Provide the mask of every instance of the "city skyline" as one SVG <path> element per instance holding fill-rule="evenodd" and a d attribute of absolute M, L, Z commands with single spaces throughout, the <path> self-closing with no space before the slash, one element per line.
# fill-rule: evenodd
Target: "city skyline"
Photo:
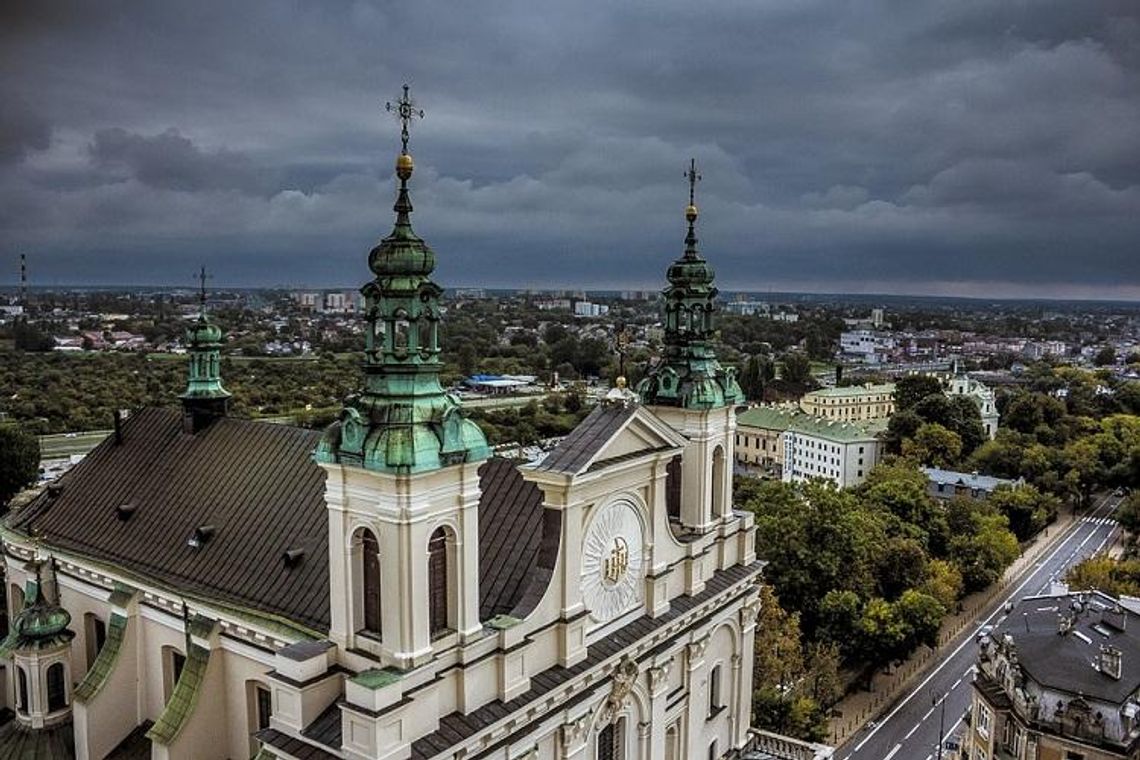
<path fill-rule="evenodd" d="M 1140 299 L 1140 137 L 1132 127 L 1140 115 L 1140 11 L 1124 2 L 934 4 L 869 3 L 846 9 L 822 2 L 725 5 L 708 12 L 672 2 L 584 13 L 552 4 L 499 4 L 463 14 L 429 3 L 391 9 L 361 4 L 300 10 L 259 3 L 233 8 L 114 3 L 77 9 L 51 3 L 5 11 L 0 119 L 0 231 L 5 239 L 3 283 L 14 282 L 19 252 L 28 252 L 35 285 L 182 283 L 203 262 L 223 287 L 350 286 L 365 274 L 365 253 L 391 226 L 398 127 L 382 109 L 406 80 L 428 116 L 414 126 L 413 224 L 439 254 L 439 280 L 448 287 L 659 289 L 662 268 L 682 250 L 688 158 L 701 166 L 699 238 L 724 290 L 952 295 L 989 298 Z"/>

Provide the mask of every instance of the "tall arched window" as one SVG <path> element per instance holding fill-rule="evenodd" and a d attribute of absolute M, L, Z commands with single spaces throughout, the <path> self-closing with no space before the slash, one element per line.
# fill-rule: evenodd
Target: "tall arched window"
<path fill-rule="evenodd" d="M 711 717 L 718 714 L 721 707 L 721 666 L 718 664 L 712 668 L 709 678 L 708 695 L 708 715 Z"/>
<path fill-rule="evenodd" d="M 28 695 L 28 681 L 26 672 L 23 667 L 17 667 L 18 679 L 17 710 L 25 714 L 29 712 Z"/>
<path fill-rule="evenodd" d="M 67 699 L 65 679 L 65 670 L 63 662 L 57 662 L 50 666 L 46 672 L 48 711 L 53 712 L 67 708 Z"/>
<path fill-rule="evenodd" d="M 624 755 L 623 751 L 625 719 L 622 718 L 609 724 L 598 733 L 596 756 L 597 760 L 623 760 Z"/>
<path fill-rule="evenodd" d="M 448 603 L 449 599 L 448 556 L 448 531 L 441 526 L 433 532 L 429 541 L 428 579 L 429 583 L 429 623 L 431 636 L 449 629 Z"/>
<path fill-rule="evenodd" d="M 666 467 L 666 481 L 665 485 L 666 495 L 666 508 L 667 516 L 671 519 L 680 520 L 681 516 L 682 470 L 682 455 L 675 455 Z"/>
<path fill-rule="evenodd" d="M 360 555 L 358 571 L 360 580 L 362 597 L 359 629 L 377 636 L 381 635 L 381 598 L 379 544 L 374 532 L 362 528 L 358 535 Z"/>
<path fill-rule="evenodd" d="M 724 500 L 725 490 L 724 486 L 725 466 L 725 454 L 722 446 L 718 446 L 714 449 L 712 461 L 712 512 L 714 517 L 723 516 L 725 508 Z"/>

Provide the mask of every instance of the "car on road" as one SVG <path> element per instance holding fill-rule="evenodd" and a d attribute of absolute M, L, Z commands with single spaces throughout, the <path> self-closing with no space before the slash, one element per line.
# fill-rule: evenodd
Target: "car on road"
<path fill-rule="evenodd" d="M 975 637 L 975 642 L 980 643 L 994 631 L 995 626 L 991 624 L 988 624 L 981 627 L 978 631 Z"/>

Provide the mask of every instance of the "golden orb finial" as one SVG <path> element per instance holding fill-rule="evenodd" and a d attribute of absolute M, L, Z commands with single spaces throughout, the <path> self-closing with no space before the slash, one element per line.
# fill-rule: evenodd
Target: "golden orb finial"
<path fill-rule="evenodd" d="M 620 376 L 616 378 L 616 386 L 620 389 L 625 389 L 627 386 L 627 380 L 624 376 Z"/>
<path fill-rule="evenodd" d="M 401 153 L 396 160 L 396 172 L 399 177 L 404 180 L 408 179 L 411 175 L 414 169 L 414 163 L 411 155 L 407 153 Z"/>
<path fill-rule="evenodd" d="M 686 218 L 690 223 L 696 220 L 699 214 L 698 208 L 693 204 L 689 204 L 686 208 L 685 213 Z"/>

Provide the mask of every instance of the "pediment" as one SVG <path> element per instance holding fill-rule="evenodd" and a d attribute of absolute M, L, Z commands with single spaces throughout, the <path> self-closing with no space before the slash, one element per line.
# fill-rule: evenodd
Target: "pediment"
<path fill-rule="evenodd" d="M 536 469 L 573 475 L 589 472 L 619 461 L 673 449 L 679 450 L 685 445 L 685 439 L 662 420 L 644 407 L 636 404 L 622 405 L 607 405 L 603 402 L 573 431 L 564 439 Z"/>

